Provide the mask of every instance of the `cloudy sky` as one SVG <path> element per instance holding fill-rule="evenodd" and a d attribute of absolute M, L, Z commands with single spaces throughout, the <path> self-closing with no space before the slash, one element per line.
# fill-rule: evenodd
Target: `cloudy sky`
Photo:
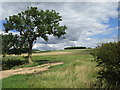
<path fill-rule="evenodd" d="M 2 17 L 0 17 L 0 24 L 1 22 L 0 28 L 2 31 L 2 22 L 4 22 L 4 18 L 18 13 L 27 9 L 28 6 L 34 6 L 39 8 L 37 9 L 41 9 L 45 10 L 47 9 L 51 10 L 53 9 L 57 11 L 55 12 L 59 12 L 62 17 L 62 20 L 61 25 L 65 25 L 68 27 L 66 31 L 67 34 L 63 36 L 66 38 L 58 38 L 51 36 L 49 37 L 49 41 L 47 42 L 46 43 L 43 39 L 39 38 L 33 48 L 35 49 L 44 50 L 50 50 L 63 49 L 64 47 L 73 46 L 78 46 L 95 47 L 101 43 L 104 42 L 116 41 L 117 40 L 118 26 L 118 3 L 116 2 L 42 2 L 3 2 L 2 5 Z"/>

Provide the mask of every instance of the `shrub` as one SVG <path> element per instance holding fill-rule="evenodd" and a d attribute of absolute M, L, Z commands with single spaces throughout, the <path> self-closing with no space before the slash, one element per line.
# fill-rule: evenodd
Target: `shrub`
<path fill-rule="evenodd" d="M 101 81 L 103 83 L 107 83 L 105 84 L 109 87 L 114 87 L 116 84 L 118 88 L 119 86 L 120 88 L 120 60 L 119 53 L 120 49 L 119 44 L 120 46 L 120 41 L 118 42 L 116 42 L 104 43 L 99 46 L 97 46 L 92 54 L 93 55 L 95 59 L 93 60 L 97 62 L 97 67 L 100 67 L 100 71 L 99 69 L 98 74 L 99 76 L 98 77 Z"/>

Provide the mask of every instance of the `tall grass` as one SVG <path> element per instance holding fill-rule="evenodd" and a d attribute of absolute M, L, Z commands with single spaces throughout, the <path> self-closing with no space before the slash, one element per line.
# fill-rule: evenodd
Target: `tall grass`
<path fill-rule="evenodd" d="M 97 75 L 95 75 L 96 73 L 93 69 L 90 64 L 84 65 L 85 64 L 81 62 L 77 60 L 63 67 L 60 67 L 52 71 L 52 70 L 46 73 L 43 73 L 39 75 L 36 75 L 35 78 L 32 83 L 33 85 L 33 87 L 38 88 L 88 88 L 94 86 L 95 79 L 93 78 Z M 34 84 L 35 82 L 39 82 L 35 84 Z"/>

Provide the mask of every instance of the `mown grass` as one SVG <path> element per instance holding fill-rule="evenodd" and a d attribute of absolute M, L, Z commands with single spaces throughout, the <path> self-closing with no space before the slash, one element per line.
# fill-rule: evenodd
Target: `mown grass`
<path fill-rule="evenodd" d="M 65 63 L 62 65 L 54 66 L 50 68 L 50 71 L 45 72 L 37 74 L 19 75 L 12 76 L 7 78 L 4 78 L 2 84 L 3 88 L 90 88 L 94 87 L 94 86 L 96 82 L 96 78 L 97 74 L 95 66 L 96 64 L 95 62 L 91 62 L 92 59 L 93 61 L 93 57 L 90 54 L 91 51 L 89 50 L 80 50 L 74 51 L 73 49 L 74 54 L 66 55 L 56 55 L 38 56 L 34 56 L 32 57 L 34 62 L 37 61 L 45 60 L 52 61 L 61 61 Z"/>

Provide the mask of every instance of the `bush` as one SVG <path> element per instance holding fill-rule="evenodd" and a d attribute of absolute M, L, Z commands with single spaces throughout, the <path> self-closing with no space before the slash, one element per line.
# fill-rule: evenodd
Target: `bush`
<path fill-rule="evenodd" d="M 102 81 L 100 82 L 105 83 L 106 81 L 107 85 L 107 86 L 111 87 L 115 87 L 113 86 L 117 85 L 117 87 L 120 87 L 120 60 L 119 53 L 120 49 L 119 44 L 120 46 L 120 41 L 118 42 L 116 42 L 104 43 L 99 46 L 95 48 L 94 52 L 91 54 L 93 55 L 95 59 L 93 60 L 97 62 L 97 67 L 100 67 L 100 69 L 98 73 L 99 76 L 97 77 Z"/>

